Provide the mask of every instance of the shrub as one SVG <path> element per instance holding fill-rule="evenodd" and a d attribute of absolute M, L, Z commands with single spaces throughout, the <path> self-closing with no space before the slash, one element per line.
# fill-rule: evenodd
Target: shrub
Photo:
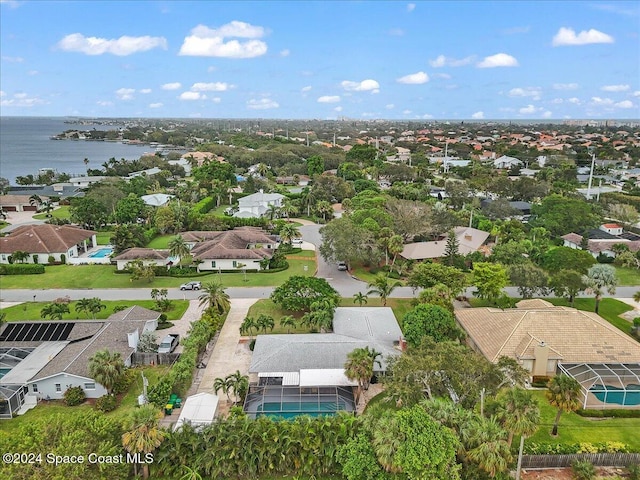
<path fill-rule="evenodd" d="M 41 274 L 45 273 L 45 269 L 44 265 L 40 264 L 5 264 L 0 266 L 0 275 L 22 275 L 37 274 Z"/>
<path fill-rule="evenodd" d="M 96 400 L 95 407 L 98 410 L 104 413 L 110 412 L 116 409 L 117 405 L 117 397 L 114 395 L 104 395 Z"/>
<path fill-rule="evenodd" d="M 67 389 L 64 393 L 64 401 L 67 406 L 74 406 L 78 405 L 82 403 L 86 400 L 86 395 L 84 391 L 79 385 L 75 387 L 71 387 Z"/>
<path fill-rule="evenodd" d="M 55 259 L 53 255 L 49 255 L 48 258 L 48 262 L 49 264 L 53 264 L 55 263 Z"/>
<path fill-rule="evenodd" d="M 37 254 L 33 254 L 32 257 L 33 264 L 38 264 L 39 260 L 39 255 Z"/>
<path fill-rule="evenodd" d="M 211 197 L 206 197 L 194 205 L 192 209 L 195 213 L 202 214 L 206 214 L 215 207 L 215 200 Z"/>
<path fill-rule="evenodd" d="M 118 380 L 113 387 L 112 392 L 117 395 L 118 394 L 124 393 L 129 390 L 130 387 L 135 379 L 137 372 L 133 369 L 126 369 L 123 375 L 120 376 Z"/>
<path fill-rule="evenodd" d="M 609 417 L 616 418 L 640 418 L 640 410 L 613 409 L 601 410 L 592 410 L 588 409 L 586 410 L 580 409 L 575 412 L 580 416 L 590 418 L 605 418 Z"/>
<path fill-rule="evenodd" d="M 117 305 L 113 307 L 113 313 L 118 313 L 116 312 L 122 311 L 128 308 L 127 306 L 123 305 Z"/>
<path fill-rule="evenodd" d="M 66 256 L 65 254 L 61 254 L 60 257 L 60 261 L 62 264 L 66 264 Z"/>
<path fill-rule="evenodd" d="M 250 351 L 253 351 L 255 346 L 256 340 L 255 338 L 250 340 L 249 347 Z"/>
<path fill-rule="evenodd" d="M 596 261 L 601 264 L 608 264 L 613 263 L 615 259 L 614 258 L 602 253 L 601 253 L 596 257 Z"/>
<path fill-rule="evenodd" d="M 594 466 L 591 462 L 587 461 L 575 461 L 572 465 L 573 478 L 577 480 L 593 480 L 596 476 L 596 471 Z"/>
<path fill-rule="evenodd" d="M 629 480 L 640 480 L 640 465 L 631 465 L 627 467 L 627 470 L 629 474 Z"/>

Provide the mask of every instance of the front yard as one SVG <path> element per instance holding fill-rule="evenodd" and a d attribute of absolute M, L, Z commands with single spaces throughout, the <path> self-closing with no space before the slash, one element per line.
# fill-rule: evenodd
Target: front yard
<path fill-rule="evenodd" d="M 249 273 L 245 275 L 241 272 L 235 273 L 212 273 L 183 278 L 173 277 L 155 277 L 151 283 L 145 280 L 131 281 L 129 274 L 115 274 L 115 266 L 105 265 L 70 265 L 46 266 L 45 274 L 31 275 L 8 275 L 2 276 L 2 289 L 69 289 L 124 288 L 176 288 L 188 281 L 197 279 L 203 283 L 220 281 L 226 287 L 277 286 L 293 275 L 313 276 L 317 267 L 314 259 L 306 259 L 292 259 L 288 260 L 290 267 L 286 270 L 273 273 Z M 86 296 L 91 296 L 90 291 Z"/>

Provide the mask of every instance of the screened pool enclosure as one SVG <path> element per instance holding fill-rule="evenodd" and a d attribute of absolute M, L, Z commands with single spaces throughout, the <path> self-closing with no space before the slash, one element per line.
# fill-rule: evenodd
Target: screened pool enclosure
<path fill-rule="evenodd" d="M 640 363 L 628 364 L 597 364 L 581 363 L 579 364 L 560 364 L 559 368 L 561 372 L 574 378 L 581 384 L 582 396 L 582 409 L 640 408 Z"/>

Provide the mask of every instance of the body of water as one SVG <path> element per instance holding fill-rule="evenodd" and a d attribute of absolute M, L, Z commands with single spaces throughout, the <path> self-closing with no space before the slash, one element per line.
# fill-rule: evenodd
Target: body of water
<path fill-rule="evenodd" d="M 133 160 L 148 152 L 153 152 L 153 148 L 148 145 L 138 146 L 115 142 L 60 140 L 51 140 L 50 137 L 71 129 L 86 130 L 106 130 L 118 127 L 110 125 L 82 125 L 65 123 L 66 118 L 62 117 L 43 118 L 39 117 L 9 117 L 1 116 L 0 121 L 0 177 L 7 178 L 14 186 L 16 177 L 30 174 L 37 175 L 39 169 L 50 168 L 73 175 L 86 175 L 87 168 L 100 169 L 102 164 L 110 158 Z M 84 158 L 89 159 L 89 165 L 84 164 Z"/>

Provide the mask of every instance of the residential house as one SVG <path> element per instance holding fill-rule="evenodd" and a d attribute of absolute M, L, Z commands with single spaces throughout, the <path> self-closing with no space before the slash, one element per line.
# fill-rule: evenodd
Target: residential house
<path fill-rule="evenodd" d="M 162 193 L 154 193 L 156 194 L 144 195 L 140 197 L 147 206 L 160 207 L 167 205 L 171 199 L 176 196 Z"/>
<path fill-rule="evenodd" d="M 587 249 L 595 258 L 600 254 L 615 258 L 616 254 L 613 250 L 614 245 L 621 244 L 626 246 L 630 251 L 634 253 L 640 250 L 640 236 L 631 232 L 625 232 L 620 225 L 613 223 L 602 224 L 598 229 L 592 229 L 587 232 Z M 561 237 L 564 241 L 563 245 L 575 249 L 582 249 L 583 236 L 575 233 L 570 233 Z"/>
<path fill-rule="evenodd" d="M 0 263 L 10 263 L 8 258 L 14 251 L 23 251 L 29 253 L 28 263 L 38 263 L 45 264 L 49 262 L 49 256 L 53 257 L 54 261 L 66 263 L 68 259 L 76 257 L 92 248 L 97 246 L 96 232 L 72 226 L 62 225 L 42 224 L 38 225 L 22 225 L 11 231 L 9 235 L 0 238 Z"/>
<path fill-rule="evenodd" d="M 238 200 L 238 211 L 232 216 L 240 218 L 259 218 L 268 215 L 271 206 L 278 208 L 282 207 L 285 196 L 277 193 L 264 193 L 261 189 L 259 192 L 243 197 Z"/>
<path fill-rule="evenodd" d="M 257 227 L 242 227 L 227 231 L 216 231 L 186 232 L 181 235 L 190 246 L 193 260 L 198 262 L 198 271 L 213 271 L 238 269 L 253 270 L 261 270 L 261 260 L 271 259 L 279 243 L 277 237 L 268 233 Z"/>
<path fill-rule="evenodd" d="M 105 320 L 9 322 L 0 327 L 0 342 L 4 348 L 0 352 L 0 364 L 7 372 L 0 380 L 0 418 L 10 418 L 26 403 L 34 405 L 41 399 L 62 399 L 66 390 L 71 387 L 81 387 L 88 398 L 99 398 L 107 393 L 106 388 L 90 376 L 89 369 L 90 359 L 99 351 L 105 349 L 120 354 L 126 366 L 130 366 L 132 355 L 136 351 L 139 339 L 144 332 L 156 330 L 160 313 L 137 306 L 134 306 L 113 314 Z"/>
<path fill-rule="evenodd" d="M 426 242 L 419 242 L 406 244 L 400 256 L 408 260 L 420 260 L 440 258 L 444 257 L 447 243 L 447 235 L 443 235 L 439 240 Z M 474 228 L 466 227 L 454 227 L 454 233 L 458 241 L 458 250 L 460 255 L 465 255 L 479 250 L 489 237 L 489 233 Z"/>
<path fill-rule="evenodd" d="M 133 261 L 140 260 L 146 266 L 153 265 L 151 266 L 169 267 L 180 260 L 171 256 L 169 250 L 158 250 L 150 248 L 144 248 L 134 247 L 125 250 L 111 259 L 116 262 L 117 270 L 124 270 L 127 268 L 127 264 Z"/>
<path fill-rule="evenodd" d="M 501 169 L 509 169 L 515 166 L 522 166 L 524 163 L 520 160 L 514 157 L 506 156 L 504 155 L 494 160 L 493 159 L 493 164 L 494 168 Z"/>
<path fill-rule="evenodd" d="M 626 405 L 618 400 L 607 404 L 607 389 L 616 390 L 620 396 L 628 389 L 636 388 L 640 379 L 640 344 L 595 313 L 557 306 L 543 300 L 521 300 L 514 309 L 501 309 L 488 307 L 456 310 L 455 314 L 458 323 L 468 335 L 467 343 L 493 363 L 497 363 L 502 356 L 514 359 L 534 377 L 549 377 L 562 373 L 573 376 L 582 386 L 582 408 L 619 408 Z M 630 402 L 629 408 L 635 408 Z"/>
<path fill-rule="evenodd" d="M 32 203 L 30 195 L 8 194 L 6 195 L 0 195 L 0 208 L 5 212 L 25 212 L 27 211 L 36 212 L 38 207 L 37 203 Z M 48 201 L 49 197 L 40 197 L 42 201 Z"/>

